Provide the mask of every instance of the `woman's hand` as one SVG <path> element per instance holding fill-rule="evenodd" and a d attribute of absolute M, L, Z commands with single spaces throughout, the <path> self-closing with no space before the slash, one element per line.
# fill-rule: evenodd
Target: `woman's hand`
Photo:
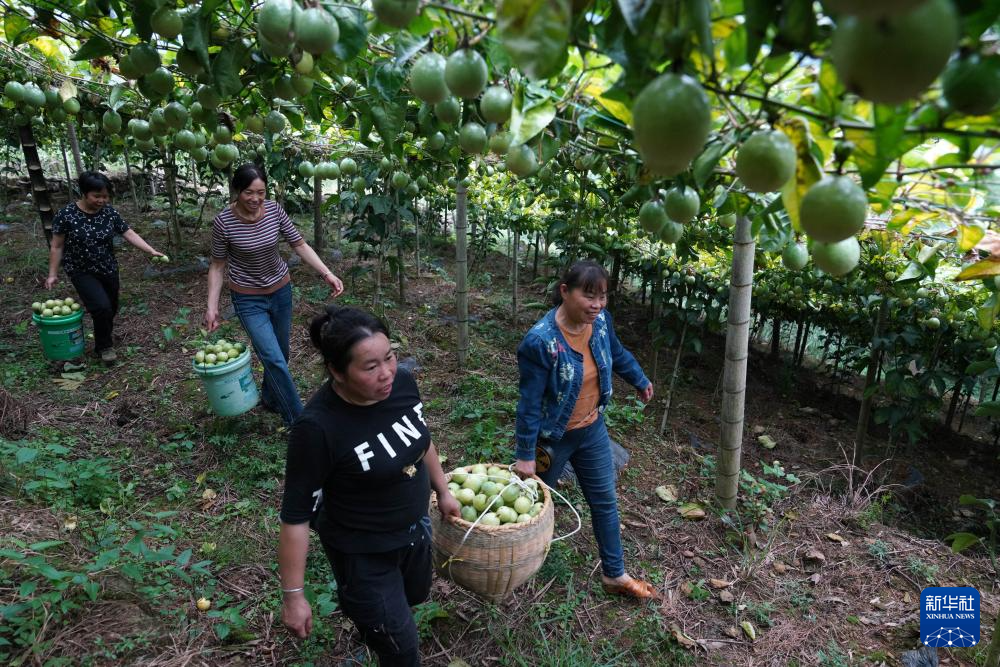
<path fill-rule="evenodd" d="M 218 329 L 221 324 L 220 316 L 217 308 L 213 308 L 209 307 L 206 311 L 204 317 L 204 323 L 206 330 L 210 333 Z"/>
<path fill-rule="evenodd" d="M 332 296 L 335 298 L 344 292 L 344 288 L 341 279 L 331 272 L 327 272 L 323 276 L 324 281 L 334 290 Z"/>
<path fill-rule="evenodd" d="M 645 404 L 649 404 L 653 398 L 654 390 L 653 384 L 650 382 L 645 388 L 641 390 L 637 390 L 637 395 L 640 401 L 641 401 Z"/>
<path fill-rule="evenodd" d="M 48 276 L 45 281 L 44 285 L 46 289 L 51 289 L 55 286 L 58 281 L 58 276 Z"/>
<path fill-rule="evenodd" d="M 311 608 L 303 592 L 284 594 L 282 613 L 282 620 L 284 624 L 296 637 L 304 639 L 312 632 L 312 613 Z"/>
<path fill-rule="evenodd" d="M 536 462 L 533 460 L 529 461 L 521 460 L 517 460 L 514 465 L 514 471 L 523 478 L 530 477 L 536 474 Z"/>
<path fill-rule="evenodd" d="M 460 509 L 460 504 L 454 497 L 450 491 L 446 490 L 442 493 L 438 494 L 438 508 L 443 518 L 453 517 L 458 518 L 461 516 Z"/>

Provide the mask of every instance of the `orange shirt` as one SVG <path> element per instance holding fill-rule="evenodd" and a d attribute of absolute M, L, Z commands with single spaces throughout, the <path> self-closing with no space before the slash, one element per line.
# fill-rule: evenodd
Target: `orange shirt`
<path fill-rule="evenodd" d="M 572 349 L 583 356 L 583 365 L 584 373 L 579 395 L 565 430 L 572 430 L 586 427 L 595 422 L 598 416 L 598 407 L 600 392 L 598 369 L 589 345 L 593 329 L 593 325 L 589 324 L 581 333 L 575 335 L 570 333 L 560 325 L 560 330 Z"/>

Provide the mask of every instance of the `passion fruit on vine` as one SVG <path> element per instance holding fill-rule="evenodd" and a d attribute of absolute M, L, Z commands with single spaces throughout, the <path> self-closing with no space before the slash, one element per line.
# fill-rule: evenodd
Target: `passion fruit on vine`
<path fill-rule="evenodd" d="M 649 235 L 658 235 L 663 226 L 669 221 L 661 203 L 657 201 L 646 201 L 640 208 L 638 218 L 641 226 Z"/>
<path fill-rule="evenodd" d="M 687 169 L 692 159 L 702 151 L 711 127 L 711 114 L 708 98 L 698 81 L 684 74 L 665 73 L 650 82 L 637 96 L 632 109 L 635 144 L 647 168 L 658 175 L 672 177 Z"/>
<path fill-rule="evenodd" d="M 857 265 L 860 259 L 860 245 L 856 237 L 851 236 L 841 241 L 832 243 L 817 241 L 812 242 L 811 252 L 814 264 L 832 277 L 840 277 L 852 271 Z"/>
<path fill-rule="evenodd" d="M 465 99 L 473 99 L 479 96 L 486 84 L 488 76 L 488 69 L 485 61 L 479 53 L 470 48 L 459 48 L 446 58 L 445 79 L 448 88 L 456 95 Z"/>
<path fill-rule="evenodd" d="M 1000 60 L 996 57 L 982 58 L 976 54 L 970 57 L 954 59 L 948 66 L 942 76 L 942 91 L 945 99 L 952 108 L 962 113 L 970 115 L 988 115 L 1000 101 Z"/>
<path fill-rule="evenodd" d="M 410 71 L 410 88 L 414 95 L 419 99 L 430 104 L 437 104 L 447 99 L 450 94 L 449 89 L 445 81 L 445 75 L 446 59 L 441 54 L 431 52 L 421 55 L 414 63 Z"/>
<path fill-rule="evenodd" d="M 693 188 L 685 186 L 670 189 L 666 196 L 664 206 L 667 216 L 672 220 L 678 223 L 686 223 L 691 221 L 698 213 L 700 206 L 700 198 L 697 192 Z"/>
<path fill-rule="evenodd" d="M 375 16 L 383 23 L 392 27 L 399 28 L 405 28 L 416 17 L 419 10 L 419 0 L 372 0 L 372 6 Z"/>
<path fill-rule="evenodd" d="M 489 122 L 501 124 L 507 121 L 511 115 L 513 98 L 510 92 L 504 86 L 491 86 L 484 92 L 480 102 L 480 111 L 484 119 Z"/>
<path fill-rule="evenodd" d="M 848 16 L 842 19 L 834 32 L 831 49 L 832 60 L 837 73 L 848 89 L 873 102 L 896 105 L 919 96 L 941 73 L 958 43 L 959 25 L 955 10 L 950 0 L 928 0 L 911 11 L 890 17 L 866 18 Z"/>
<path fill-rule="evenodd" d="M 826 243 L 835 243 L 853 236 L 864 227 L 868 203 L 864 190 L 847 176 L 826 176 L 809 188 L 802 200 L 800 208 L 800 223 L 803 229 L 812 239 Z"/>
<path fill-rule="evenodd" d="M 747 188 L 755 192 L 776 192 L 794 175 L 796 166 L 796 151 L 791 141 L 785 133 L 778 130 L 756 132 L 745 142 L 738 152 L 736 162 L 736 172 Z"/>
<path fill-rule="evenodd" d="M 807 265 L 809 257 L 809 253 L 807 248 L 804 244 L 792 241 L 786 245 L 781 255 L 783 265 L 788 269 L 792 271 L 800 271 Z"/>

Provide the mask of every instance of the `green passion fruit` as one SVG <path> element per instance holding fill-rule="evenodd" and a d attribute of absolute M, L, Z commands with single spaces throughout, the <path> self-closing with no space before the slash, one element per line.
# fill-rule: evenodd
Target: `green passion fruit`
<path fill-rule="evenodd" d="M 658 235 L 663 226 L 669 221 L 661 203 L 657 201 L 646 201 L 640 208 L 638 216 L 639 222 L 642 228 L 650 235 Z"/>
<path fill-rule="evenodd" d="M 445 70 L 445 79 L 447 86 L 452 93 L 462 98 L 471 99 L 478 97 L 485 87 L 488 76 L 488 69 L 485 61 L 479 53 L 469 48 L 459 48 L 447 58 Z"/>
<path fill-rule="evenodd" d="M 700 208 L 700 198 L 697 192 L 693 188 L 686 186 L 673 188 L 667 193 L 664 203 L 664 208 L 668 217 L 672 220 L 679 223 L 686 223 L 691 221 L 697 214 Z"/>
<path fill-rule="evenodd" d="M 809 258 L 809 253 L 805 244 L 792 241 L 784 249 L 781 256 L 783 265 L 788 269 L 792 271 L 800 271 L 807 265 Z"/>
<path fill-rule="evenodd" d="M 446 59 L 441 54 L 431 52 L 421 55 L 414 63 L 410 72 L 410 88 L 414 95 L 419 99 L 430 104 L 437 104 L 447 99 L 450 94 L 449 89 L 445 81 L 445 75 Z"/>
<path fill-rule="evenodd" d="M 826 176 L 809 188 L 802 200 L 800 208 L 800 223 L 803 229 L 812 239 L 826 243 L 833 243 L 845 240 L 860 231 L 864 227 L 868 204 L 865 192 L 847 176 Z"/>
<path fill-rule="evenodd" d="M 736 162 L 736 172 L 747 188 L 755 192 L 773 192 L 778 190 L 794 175 L 796 166 L 796 151 L 791 141 L 784 132 L 773 130 L 754 133 L 738 151 Z"/>
<path fill-rule="evenodd" d="M 459 134 L 459 144 L 464 151 L 471 154 L 480 154 L 485 152 L 487 144 L 487 137 L 485 129 L 479 123 L 473 122 L 469 122 L 461 127 Z"/>
<path fill-rule="evenodd" d="M 851 236 L 841 241 L 832 243 L 816 241 L 812 243 L 811 252 L 814 263 L 822 270 L 833 277 L 839 277 L 847 274 L 856 267 L 860 259 L 860 245 L 856 237 Z"/>
<path fill-rule="evenodd" d="M 632 109 L 635 144 L 647 168 L 656 174 L 667 177 L 672 177 L 686 170 L 692 159 L 702 151 L 711 127 L 711 115 L 708 97 L 698 82 L 687 75 L 667 73 L 661 75 L 646 85 L 636 98 Z"/>
<path fill-rule="evenodd" d="M 419 9 L 419 0 L 372 0 L 372 8 L 375 15 L 381 22 L 392 27 L 399 28 L 405 28 L 417 16 Z"/>
<path fill-rule="evenodd" d="M 502 86 L 491 86 L 484 92 L 479 104 L 481 113 L 485 121 L 500 124 L 506 122 L 511 116 L 513 98 L 510 92 Z"/>
<path fill-rule="evenodd" d="M 958 18 L 950 0 L 928 0 L 912 11 L 891 17 L 865 18 L 847 16 L 838 23 L 833 35 L 831 47 L 832 62 L 840 78 L 849 90 L 870 101 L 887 104 L 898 104 L 919 96 L 941 73 L 957 45 L 960 32 Z"/>
<path fill-rule="evenodd" d="M 990 113 L 1000 101 L 1000 58 L 993 56 L 989 58 L 981 58 L 978 54 L 965 58 L 957 58 L 949 64 L 942 76 L 942 91 L 945 99 L 952 108 L 962 113 L 970 115 L 985 115 Z"/>

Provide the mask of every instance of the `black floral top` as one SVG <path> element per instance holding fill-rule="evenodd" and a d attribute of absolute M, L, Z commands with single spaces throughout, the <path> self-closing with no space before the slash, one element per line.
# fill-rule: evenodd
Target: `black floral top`
<path fill-rule="evenodd" d="M 129 228 L 120 215 L 113 207 L 106 205 L 95 214 L 89 214 L 80 209 L 75 201 L 59 210 L 54 219 L 52 229 L 53 234 L 65 234 L 63 258 L 63 268 L 68 276 L 83 274 L 109 275 L 118 272 L 118 264 L 113 252 L 113 237 L 117 234 L 124 234 Z"/>

